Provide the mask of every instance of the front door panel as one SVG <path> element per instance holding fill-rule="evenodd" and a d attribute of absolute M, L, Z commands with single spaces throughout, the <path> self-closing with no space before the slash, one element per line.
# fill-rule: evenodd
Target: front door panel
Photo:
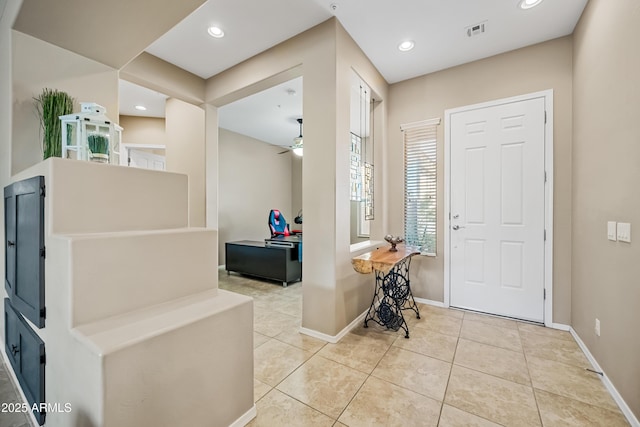
<path fill-rule="evenodd" d="M 451 203 L 450 302 L 452 306 L 540 322 L 544 319 L 544 210 L 545 206 L 544 161 L 544 98 L 531 99 L 451 114 Z"/>

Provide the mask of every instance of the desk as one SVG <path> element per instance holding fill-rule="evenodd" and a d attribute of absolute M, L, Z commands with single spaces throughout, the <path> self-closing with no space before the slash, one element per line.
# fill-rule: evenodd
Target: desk
<path fill-rule="evenodd" d="M 399 244 L 396 252 L 391 252 L 387 246 L 365 254 L 352 258 L 352 265 L 357 272 L 364 274 L 375 272 L 376 283 L 374 296 L 370 307 L 365 318 L 364 324 L 367 328 L 368 321 L 372 320 L 379 324 L 395 331 L 401 328 L 405 331 L 405 338 L 409 338 L 408 326 L 403 315 L 403 310 L 413 310 L 419 320 L 420 316 L 419 310 L 410 289 L 409 270 L 411 258 L 420 252 L 415 248 Z"/>
<path fill-rule="evenodd" d="M 289 282 L 301 280 L 302 276 L 302 265 L 299 255 L 299 243 L 290 239 L 289 243 L 280 238 L 278 243 L 271 242 L 245 241 L 227 242 L 225 246 L 226 256 L 226 268 L 227 272 L 233 271 L 244 274 L 280 281 L 285 288 Z"/>

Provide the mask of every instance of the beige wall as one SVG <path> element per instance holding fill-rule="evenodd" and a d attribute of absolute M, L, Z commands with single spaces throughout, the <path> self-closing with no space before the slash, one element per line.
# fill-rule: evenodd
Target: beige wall
<path fill-rule="evenodd" d="M 13 55 L 12 59 L 13 77 L 13 128 L 12 173 L 16 173 L 42 160 L 41 137 L 39 131 L 39 122 L 33 100 L 45 87 L 64 91 L 77 100 L 73 111 L 79 111 L 79 102 L 96 102 L 106 108 L 108 117 L 117 121 L 118 115 L 118 78 L 117 71 L 109 67 L 71 52 L 19 32 L 12 31 Z"/>
<path fill-rule="evenodd" d="M 199 105 L 204 101 L 205 81 L 201 78 L 182 69 L 174 65 L 164 61 L 150 54 L 143 52 L 120 70 L 120 77 L 125 80 L 181 100 Z"/>
<path fill-rule="evenodd" d="M 218 189 L 219 185 L 218 180 L 218 146 L 217 142 L 218 136 L 218 108 L 209 104 L 204 104 L 205 116 L 205 169 L 206 173 L 205 182 L 205 201 L 206 227 L 211 228 L 218 229 Z"/>
<path fill-rule="evenodd" d="M 444 216 L 448 214 L 444 206 L 444 110 L 452 108 L 550 89 L 554 90 L 554 230 L 553 319 L 554 323 L 571 324 L 571 154 L 572 40 L 569 36 L 496 56 L 392 85 L 390 90 L 389 125 L 389 148 L 387 155 L 390 171 L 401 171 L 403 167 L 403 148 L 400 124 L 438 117 L 443 118 L 443 123 L 438 128 L 438 177 L 437 198 L 441 201 L 438 208 L 438 230 L 437 257 L 418 257 L 412 265 L 412 286 L 415 296 L 436 301 L 444 301 Z M 403 234 L 403 178 L 401 173 L 388 173 L 390 220 L 389 231 L 393 234 Z"/>
<path fill-rule="evenodd" d="M 187 174 L 189 179 L 189 226 L 194 227 L 204 227 L 206 222 L 205 203 L 206 205 L 205 194 L 205 114 L 203 109 L 175 98 L 168 98 L 166 104 L 166 170 L 169 171 Z"/>
<path fill-rule="evenodd" d="M 127 144 L 143 144 L 166 145 L 166 140 L 165 119 L 163 118 L 130 116 L 120 115 L 119 121 L 119 125 L 124 128 L 122 135 L 122 143 Z"/>
<path fill-rule="evenodd" d="M 302 182 L 302 165 L 303 161 L 302 157 L 295 155 L 291 155 L 291 177 L 292 213 L 295 217 L 302 208 L 303 203 Z M 296 229 L 300 229 L 302 225 L 296 225 Z M 293 224 L 293 218 L 291 220 Z"/>
<path fill-rule="evenodd" d="M 203 105 L 205 84 L 203 79 L 147 53 L 143 53 L 120 70 L 120 78 L 171 96 L 166 102 L 165 111 L 165 132 L 164 136 L 166 167 L 169 171 L 189 174 L 190 226 L 217 228 L 217 220 L 209 220 L 217 217 L 217 165 L 209 165 L 209 158 L 216 154 L 207 151 L 205 147 L 206 136 L 210 130 L 212 121 L 218 122 L 215 110 Z M 147 138 L 155 135 L 160 138 L 160 122 L 152 124 L 153 128 L 147 129 L 133 125 L 137 136 Z M 150 143 L 129 140 L 131 135 L 126 127 L 123 136 L 125 143 Z M 211 194 L 207 199 L 207 186 Z M 208 176 L 210 181 L 204 184 Z"/>
<path fill-rule="evenodd" d="M 386 94 L 387 84 L 335 19 L 331 19 L 232 68 L 207 80 L 206 102 L 217 107 L 303 74 L 305 142 L 302 172 L 304 223 L 304 246 L 303 327 L 331 336 L 338 333 L 367 308 L 371 297 L 371 277 L 363 276 L 357 277 L 350 264 L 349 237 L 348 157 L 349 137 L 349 84 L 352 66 L 378 93 Z M 217 135 L 207 133 L 207 154 L 217 152 L 218 144 Z M 383 146 L 382 140 L 378 146 L 381 151 Z"/>
<path fill-rule="evenodd" d="M 203 4 L 205 0 L 162 1 L 152 0 L 111 0 L 107 2 L 80 3 L 75 0 L 59 0 L 52 2 L 33 0 L 24 0 L 14 27 L 22 32 L 52 43 L 65 49 L 116 68 L 121 68 L 153 42 Z"/>
<path fill-rule="evenodd" d="M 336 226 L 336 322 L 340 330 L 369 308 L 373 292 L 374 279 L 372 275 L 363 275 L 355 272 L 351 263 L 351 258 L 362 253 L 351 251 L 351 203 L 350 192 L 351 84 L 354 70 L 371 89 L 377 95 L 379 102 L 374 113 L 374 161 L 375 220 L 370 222 L 371 240 L 381 240 L 386 231 L 386 186 L 382 184 L 388 178 L 385 162 L 387 101 L 388 84 L 341 25 L 337 22 L 336 35 L 336 70 L 337 80 L 335 89 L 337 98 L 335 172 L 336 179 L 335 194 L 336 204 L 335 208 Z"/>
<path fill-rule="evenodd" d="M 107 114 L 113 118 L 118 118 L 118 82 L 117 71 L 96 62 L 19 32 L 10 30 L 10 23 L 4 20 L 12 14 L 10 9 L 19 7 L 19 2 L 10 1 L 0 28 L 2 32 L 0 60 L 0 100 L 1 129 L 0 154 L 0 183 L 3 187 L 9 183 L 9 177 L 42 161 L 41 139 L 39 132 L 39 122 L 32 98 L 41 92 L 43 88 L 47 87 L 66 91 L 79 102 L 90 101 L 95 102 L 107 108 Z M 0 321 L 0 335 L 4 335 L 4 316 Z M 4 277 L 4 262 L 1 262 L 0 271 Z M 4 287 L 0 292 L 0 296 L 5 297 Z M 4 245 L 0 251 L 4 260 Z M 79 110 L 78 103 L 75 110 Z"/>
<path fill-rule="evenodd" d="M 219 164 L 218 175 L 220 195 L 219 199 L 218 222 L 219 238 L 218 265 L 225 264 L 225 242 L 239 240 L 249 240 L 262 241 L 270 236 L 267 225 L 270 209 L 279 209 L 293 228 L 292 194 L 290 190 L 292 177 L 291 152 L 279 154 L 283 149 L 243 135 L 219 128 Z"/>
<path fill-rule="evenodd" d="M 10 183 L 12 156 L 12 109 L 13 105 L 12 92 L 12 42 L 13 32 L 11 28 L 13 20 L 19 11 L 20 0 L 9 0 L 6 4 L 4 12 L 0 18 L 0 188 L 3 188 Z M 5 244 L 0 244 L 0 277 L 5 278 Z M 0 226 L 0 241 L 5 242 L 4 217 L 4 198 L 0 215 L 2 219 L 2 226 Z M 0 338 L 4 343 L 4 316 L 0 316 Z M 3 285 L 0 294 L 1 300 L 7 296 Z"/>
<path fill-rule="evenodd" d="M 640 6 L 639 2 L 623 1 L 590 0 L 574 34 L 574 76 L 573 213 L 573 252 L 572 325 L 637 417 L 640 418 L 640 335 L 637 328 L 640 323 L 640 285 L 640 247 L 637 240 L 640 235 L 633 232 L 640 223 L 640 199 L 638 195 L 640 147 L 640 54 L 637 29 L 640 25 Z M 632 223 L 632 244 L 607 241 L 607 221 L 628 222 Z M 596 317 L 601 321 L 601 336 L 597 337 L 593 331 Z"/>
<path fill-rule="evenodd" d="M 215 230 L 188 229 L 187 179 L 185 175 L 131 168 L 107 167 L 95 163 L 60 159 L 48 159 L 12 178 L 17 180 L 36 175 L 44 175 L 48 186 L 45 202 L 45 244 L 47 248 L 45 304 L 47 308 L 46 328 L 34 330 L 47 345 L 46 396 L 51 402 L 68 402 L 75 408 L 71 414 L 55 413 L 47 414 L 47 426 L 85 426 L 180 425 L 179 417 L 184 425 L 230 425 L 253 406 L 252 318 L 250 298 L 217 290 L 216 260 L 217 256 L 217 234 Z M 126 404 L 142 395 L 147 396 L 146 403 Z M 205 408 L 212 398 L 221 405 L 214 410 Z M 204 335 L 206 344 L 190 347 Z M 175 407 L 187 408 L 191 406 L 203 409 L 175 411 Z M 171 402 L 176 406 L 166 405 L 159 409 L 157 402 Z M 104 273 L 96 280 L 96 268 Z M 100 186 L 101 192 L 89 191 Z"/>
<path fill-rule="evenodd" d="M 207 150 L 205 145 L 213 131 L 217 136 L 217 112 L 214 106 L 204 105 L 205 83 L 203 79 L 147 53 L 144 52 L 120 70 L 120 78 L 171 96 L 166 103 L 165 129 L 166 165 L 168 171 L 185 173 L 189 175 L 190 219 L 190 226 L 206 226 L 210 228 L 217 228 L 217 150 Z M 134 142 L 128 140 L 125 127 L 125 142 Z"/>
<path fill-rule="evenodd" d="M 304 274 L 303 299 L 313 303 L 312 307 L 304 307 L 303 312 L 302 326 L 331 335 L 336 331 L 335 314 L 335 114 L 336 108 L 335 89 L 335 22 L 328 21 L 207 80 L 207 102 L 219 106 L 259 91 L 273 84 L 273 80 L 281 82 L 303 74 L 303 108 L 305 119 L 305 154 L 303 158 L 303 192 L 315 196 L 303 198 L 303 207 L 305 214 Z M 218 151 L 217 136 L 212 131 L 207 140 L 207 152 Z"/>

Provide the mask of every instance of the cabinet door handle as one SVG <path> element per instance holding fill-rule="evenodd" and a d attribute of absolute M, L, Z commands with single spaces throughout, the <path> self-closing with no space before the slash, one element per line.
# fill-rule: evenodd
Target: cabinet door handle
<path fill-rule="evenodd" d="M 11 241 L 7 241 L 8 247 L 12 247 L 15 246 L 15 242 Z"/>

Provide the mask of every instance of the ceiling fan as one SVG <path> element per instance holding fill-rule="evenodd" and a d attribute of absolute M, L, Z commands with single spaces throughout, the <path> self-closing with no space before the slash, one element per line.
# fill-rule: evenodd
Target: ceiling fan
<path fill-rule="evenodd" d="M 301 118 L 297 118 L 299 119 L 296 119 L 299 124 L 300 129 L 299 136 L 293 139 L 294 143 L 293 145 L 289 147 L 293 152 L 295 154 L 298 156 L 302 156 L 303 154 L 303 142 L 302 127 L 303 119 Z M 279 153 L 277 154 L 283 154 L 289 151 L 290 150 L 286 150 Z"/>

